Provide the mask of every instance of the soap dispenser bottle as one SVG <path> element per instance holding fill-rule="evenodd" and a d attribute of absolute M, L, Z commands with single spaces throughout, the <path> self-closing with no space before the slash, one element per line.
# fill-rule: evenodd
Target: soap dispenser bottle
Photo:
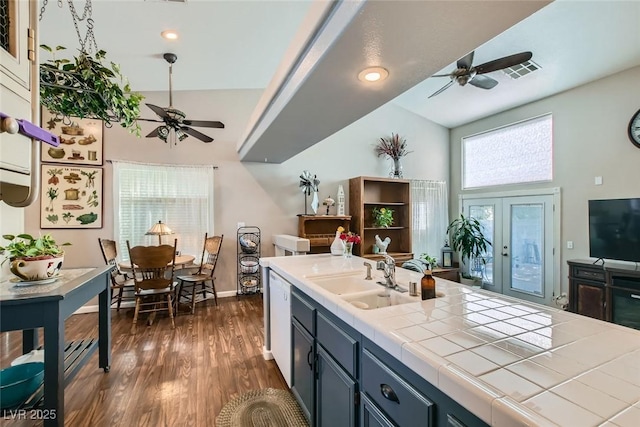
<path fill-rule="evenodd" d="M 424 275 L 421 280 L 421 299 L 424 300 L 431 299 L 436 297 L 436 284 L 435 280 L 432 275 L 432 271 L 428 269 L 424 271 Z"/>

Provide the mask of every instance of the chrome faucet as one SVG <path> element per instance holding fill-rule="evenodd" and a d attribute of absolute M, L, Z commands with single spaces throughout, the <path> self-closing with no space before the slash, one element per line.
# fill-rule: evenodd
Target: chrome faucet
<path fill-rule="evenodd" d="M 389 288 L 397 289 L 397 284 L 395 280 L 395 261 L 392 257 L 387 254 L 384 254 L 384 260 L 377 261 L 376 267 L 378 271 L 379 270 L 383 271 L 385 282 L 377 282 Z"/>
<path fill-rule="evenodd" d="M 371 272 L 372 268 L 372 266 L 370 263 L 366 262 L 364 262 L 364 265 L 367 269 L 367 274 L 365 278 L 365 280 L 372 280 Z"/>

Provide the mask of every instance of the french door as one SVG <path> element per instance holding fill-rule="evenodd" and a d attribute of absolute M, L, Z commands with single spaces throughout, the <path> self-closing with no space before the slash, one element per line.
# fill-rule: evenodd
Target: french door
<path fill-rule="evenodd" d="M 484 258 L 486 262 L 481 268 L 484 288 L 503 294 L 551 306 L 554 288 L 554 196 L 550 194 L 525 196 L 463 199 L 462 205 L 464 214 L 477 219 L 483 227 L 485 236 L 492 244 Z M 462 267 L 469 271 L 469 264 Z"/>

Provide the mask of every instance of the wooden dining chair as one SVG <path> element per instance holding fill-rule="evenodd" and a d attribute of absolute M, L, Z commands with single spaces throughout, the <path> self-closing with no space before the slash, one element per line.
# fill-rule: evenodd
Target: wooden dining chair
<path fill-rule="evenodd" d="M 115 302 L 117 311 L 119 311 L 122 300 L 128 300 L 132 301 L 135 299 L 134 292 L 134 281 L 119 269 L 117 261 L 117 245 L 114 240 L 98 238 L 105 264 L 115 266 L 111 271 L 111 304 L 112 306 Z"/>
<path fill-rule="evenodd" d="M 167 244 L 158 246 L 138 246 L 131 248 L 128 239 L 127 244 L 133 273 L 135 290 L 135 309 L 131 333 L 136 334 L 136 324 L 140 313 L 151 313 L 149 323 L 150 325 L 156 311 L 168 311 L 171 321 L 172 328 L 175 328 L 172 297 L 173 291 L 173 276 L 175 268 L 175 256 L 177 244 L 176 238 L 173 246 Z"/>
<path fill-rule="evenodd" d="M 215 304 L 217 305 L 217 294 L 215 286 L 215 279 L 214 274 L 218 259 L 223 239 L 223 235 L 210 237 L 205 233 L 203 250 L 198 271 L 194 274 L 190 275 L 178 276 L 177 281 L 178 285 L 177 289 L 176 308 L 183 297 L 191 306 L 191 313 L 195 314 L 195 306 L 196 302 L 205 301 L 208 293 L 213 295 Z M 201 292 L 202 298 L 196 301 L 196 298 L 199 291 Z"/>

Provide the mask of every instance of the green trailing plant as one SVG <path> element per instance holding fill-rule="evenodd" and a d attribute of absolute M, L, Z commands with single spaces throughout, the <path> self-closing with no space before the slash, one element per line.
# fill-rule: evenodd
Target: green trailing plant
<path fill-rule="evenodd" d="M 64 253 L 62 246 L 68 246 L 72 243 L 65 243 L 58 245 L 50 234 L 46 234 L 37 238 L 27 234 L 20 234 L 16 236 L 12 235 L 3 235 L 2 237 L 10 242 L 5 246 L 0 246 L 0 250 L 5 255 L 5 259 L 2 264 L 8 260 L 23 258 L 34 259 L 43 259 L 56 257 Z"/>
<path fill-rule="evenodd" d="M 420 254 L 420 259 L 424 261 L 429 267 L 431 269 L 433 269 L 437 267 L 437 259 L 425 253 Z"/>
<path fill-rule="evenodd" d="M 58 46 L 54 49 L 46 45 L 41 45 L 42 49 L 52 54 L 52 59 L 40 63 L 40 91 L 41 103 L 53 114 L 69 117 L 90 118 L 103 120 L 108 127 L 114 122 L 120 122 L 122 127 L 128 128 L 130 132 L 140 135 L 140 127 L 137 121 L 140 114 L 140 103 L 144 98 L 141 94 L 132 91 L 126 78 L 121 74 L 119 65 L 111 62 L 109 66 L 103 64 L 107 53 L 103 50 L 99 50 L 94 57 L 82 50 L 72 60 L 55 58 L 55 52 L 67 49 L 63 46 Z"/>
<path fill-rule="evenodd" d="M 378 227 L 382 227 L 387 228 L 394 224 L 393 214 L 394 212 L 392 209 L 383 207 L 379 208 L 375 206 L 372 210 L 373 215 L 375 224 Z"/>
<path fill-rule="evenodd" d="M 452 221 L 445 232 L 450 235 L 451 247 L 460 254 L 463 265 L 467 259 L 484 264 L 486 264 L 486 260 L 484 257 L 491 242 L 484 236 L 481 225 L 477 219 L 470 217 L 465 217 L 462 213 L 459 218 Z"/>

